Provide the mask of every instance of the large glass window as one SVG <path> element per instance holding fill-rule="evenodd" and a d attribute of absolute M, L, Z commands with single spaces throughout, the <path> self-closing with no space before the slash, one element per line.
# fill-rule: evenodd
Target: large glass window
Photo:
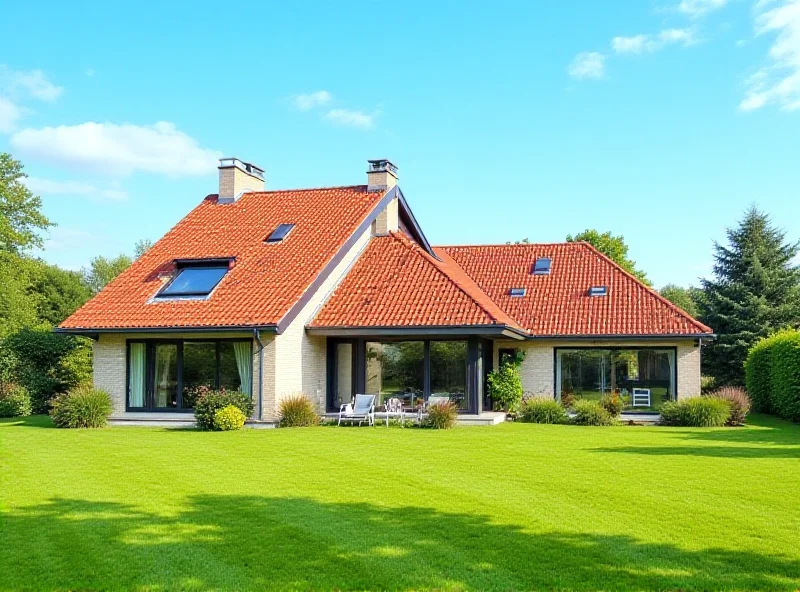
<path fill-rule="evenodd" d="M 676 376 L 675 365 L 675 350 L 669 349 L 644 348 L 640 349 L 588 349 L 558 350 L 556 376 L 559 397 L 569 397 L 598 400 L 606 394 L 616 393 L 621 396 L 626 410 L 647 411 L 657 411 L 664 402 L 674 400 Z"/>
<path fill-rule="evenodd" d="M 199 341 L 155 341 L 130 342 L 128 350 L 128 407 L 132 409 L 156 409 L 189 410 L 193 408 L 198 395 L 204 388 L 233 390 L 252 394 L 252 345 L 250 341 L 217 340 Z"/>
<path fill-rule="evenodd" d="M 178 346 L 175 344 L 160 344 L 155 346 L 155 352 L 154 369 L 155 373 L 154 380 L 154 386 L 155 408 L 176 408 L 178 405 L 178 369 L 177 356 Z"/>
<path fill-rule="evenodd" d="M 461 410 L 467 410 L 469 405 L 467 394 L 467 341 L 430 341 L 430 349 L 431 395 L 438 396 L 449 396 L 450 400 L 456 403 Z"/>
<path fill-rule="evenodd" d="M 198 395 L 204 388 L 213 389 L 216 384 L 216 352 L 216 342 L 185 342 L 183 346 L 183 408 L 193 408 Z"/>
<path fill-rule="evenodd" d="M 390 398 L 399 398 L 408 406 L 414 406 L 422 402 L 424 387 L 424 341 L 410 341 L 408 342 L 390 342 L 386 343 L 368 342 L 366 346 L 366 392 L 370 394 L 378 394 L 378 405 Z"/>

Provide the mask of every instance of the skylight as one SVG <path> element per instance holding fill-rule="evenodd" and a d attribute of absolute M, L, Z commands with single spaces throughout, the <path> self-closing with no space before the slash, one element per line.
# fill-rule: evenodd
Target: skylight
<path fill-rule="evenodd" d="M 534 264 L 532 271 L 533 275 L 549 275 L 551 266 L 551 258 L 547 257 L 543 257 L 541 258 L 537 258 Z"/>
<path fill-rule="evenodd" d="M 289 233 L 293 229 L 295 225 L 290 223 L 282 223 L 277 226 L 265 241 L 269 243 L 279 242 L 283 240 Z"/>
<path fill-rule="evenodd" d="M 511 288 L 509 291 L 509 295 L 512 297 L 524 297 L 526 293 L 526 289 L 524 288 Z"/>
<path fill-rule="evenodd" d="M 592 286 L 589 290 L 589 296 L 605 296 L 608 294 L 608 290 L 607 286 Z"/>
<path fill-rule="evenodd" d="M 158 297 L 206 296 L 215 288 L 229 270 L 228 263 L 212 262 L 180 263 L 178 272 L 172 280 L 158 293 Z"/>

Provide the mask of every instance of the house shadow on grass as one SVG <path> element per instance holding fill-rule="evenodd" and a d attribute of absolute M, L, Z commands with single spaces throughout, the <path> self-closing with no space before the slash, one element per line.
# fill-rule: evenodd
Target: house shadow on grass
<path fill-rule="evenodd" d="M 671 545 L 646 543 L 630 537 L 566 533 L 531 533 L 514 526 L 493 523 L 486 516 L 444 513 L 417 507 L 388 508 L 367 503 L 325 503 L 303 498 L 203 495 L 190 498 L 177 510 L 154 513 L 123 505 L 60 498 L 42 505 L 12 509 L 0 514 L 0 590 L 54 589 L 135 589 L 158 590 L 194 589 L 347 590 L 376 589 L 399 590 L 449 589 L 464 590 L 690 590 L 754 589 L 796 590 L 800 584 L 799 558 L 720 549 L 686 550 Z"/>

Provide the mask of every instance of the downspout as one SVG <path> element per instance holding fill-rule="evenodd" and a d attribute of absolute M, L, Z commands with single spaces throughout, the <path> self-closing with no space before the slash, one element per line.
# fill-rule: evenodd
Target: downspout
<path fill-rule="evenodd" d="M 260 331 L 257 327 L 253 329 L 253 334 L 260 347 L 258 352 L 259 358 L 259 369 L 258 390 L 257 417 L 258 421 L 263 421 L 262 407 L 263 373 L 263 352 L 264 346 L 260 336 Z"/>

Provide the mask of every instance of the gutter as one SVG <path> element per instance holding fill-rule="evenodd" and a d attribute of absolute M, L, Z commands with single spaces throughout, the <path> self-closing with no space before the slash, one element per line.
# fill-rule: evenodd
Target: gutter
<path fill-rule="evenodd" d="M 102 333 L 198 333 L 237 332 L 265 331 L 273 333 L 277 332 L 277 325 L 233 325 L 229 326 L 214 326 L 202 327 L 194 326 L 182 327 L 178 326 L 166 327 L 136 327 L 114 328 L 107 327 L 101 328 L 68 328 L 56 327 L 53 332 L 65 334 L 84 335 L 92 336 Z"/>
<path fill-rule="evenodd" d="M 258 402 L 257 407 L 257 419 L 262 422 L 263 418 L 262 408 L 263 384 L 263 355 L 264 345 L 262 341 L 259 329 L 255 328 L 253 331 L 253 335 L 260 347 L 258 352 L 259 358 Z"/>

